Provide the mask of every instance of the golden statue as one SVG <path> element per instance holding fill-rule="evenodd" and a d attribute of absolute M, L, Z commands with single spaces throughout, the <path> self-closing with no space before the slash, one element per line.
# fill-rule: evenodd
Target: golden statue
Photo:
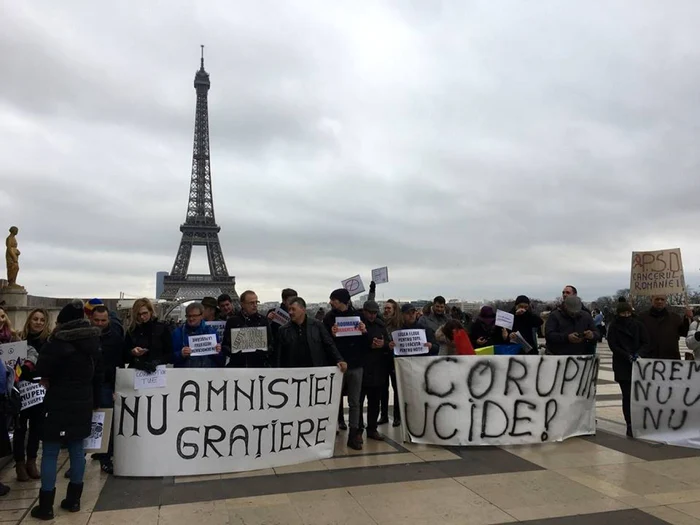
<path fill-rule="evenodd" d="M 19 260 L 20 252 L 18 249 L 18 244 L 15 236 L 18 234 L 18 228 L 14 226 L 9 229 L 10 234 L 6 240 L 6 257 L 7 273 L 8 287 L 18 287 L 16 282 L 19 269 Z"/>

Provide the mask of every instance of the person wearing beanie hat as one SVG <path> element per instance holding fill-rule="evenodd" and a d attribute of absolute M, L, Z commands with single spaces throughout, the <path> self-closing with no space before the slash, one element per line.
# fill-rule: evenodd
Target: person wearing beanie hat
<path fill-rule="evenodd" d="M 32 517 L 48 521 L 54 518 L 53 506 L 54 502 L 58 456 L 63 445 L 67 448 L 70 459 L 70 478 L 65 499 L 61 503 L 61 507 L 72 512 L 79 512 L 85 470 L 84 439 L 92 434 L 92 410 L 99 407 L 100 392 L 102 383 L 102 366 L 100 346 L 100 328 L 92 327 L 84 315 L 83 301 L 75 300 L 62 308 L 57 319 L 57 326 L 41 350 L 36 366 L 35 374 L 47 388 L 43 403 L 44 420 L 42 426 L 42 437 L 43 445 L 41 467 L 41 486 L 39 494 L 39 505 L 31 510 Z"/>
<path fill-rule="evenodd" d="M 104 305 L 103 301 L 97 298 L 94 298 L 89 300 L 85 303 L 84 308 L 85 314 L 88 318 L 91 317 L 93 311 L 95 307 L 100 306 L 104 306 Z"/>
<path fill-rule="evenodd" d="M 323 323 L 333 338 L 337 348 L 346 363 L 348 368 L 343 377 L 343 389 L 347 393 L 349 409 L 349 429 L 347 446 L 356 450 L 361 450 L 362 446 L 360 426 L 360 412 L 362 408 L 360 404 L 363 379 L 363 366 L 371 343 L 368 339 L 366 326 L 360 319 L 360 312 L 354 309 L 351 303 L 351 296 L 347 289 L 341 288 L 333 291 L 330 295 L 330 304 L 332 308 L 325 316 Z M 337 337 L 338 326 L 337 318 L 357 317 L 359 321 L 358 328 L 360 335 Z M 340 429 L 344 424 L 343 405 L 341 401 L 338 417 Z"/>
<path fill-rule="evenodd" d="M 607 337 L 609 347 L 613 354 L 612 361 L 615 381 L 619 384 L 622 395 L 622 408 L 627 427 L 627 437 L 633 437 L 631 425 L 630 406 L 632 371 L 632 363 L 640 356 L 647 356 L 649 349 L 649 335 L 644 325 L 633 314 L 632 306 L 626 302 L 618 302 L 616 309 L 617 314 L 608 328 Z"/>
<path fill-rule="evenodd" d="M 538 354 L 538 347 L 537 334 L 544 322 L 541 317 L 532 312 L 531 303 L 530 299 L 524 295 L 520 295 L 515 299 L 515 304 L 511 312 L 514 316 L 514 320 L 513 327 L 508 336 L 508 341 L 514 345 L 517 337 L 516 332 L 526 341 L 531 348 L 529 350 L 523 349 L 522 353 L 528 353 L 533 355 Z"/>

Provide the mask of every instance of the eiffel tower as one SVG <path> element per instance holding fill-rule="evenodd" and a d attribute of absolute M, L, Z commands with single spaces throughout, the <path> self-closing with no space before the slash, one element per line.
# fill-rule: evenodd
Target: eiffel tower
<path fill-rule="evenodd" d="M 210 86 L 209 74 L 204 69 L 203 45 L 200 67 L 195 76 L 194 85 L 197 94 L 192 167 L 189 198 L 185 222 L 180 227 L 182 237 L 171 273 L 164 279 L 164 290 L 160 298 L 165 300 L 183 302 L 187 300 L 200 300 L 206 296 L 216 297 L 222 293 L 228 293 L 235 302 L 238 298 L 235 289 L 235 277 L 229 276 L 219 240 L 220 227 L 216 224 L 213 203 L 210 163 L 208 112 L 208 93 Z M 191 254 L 193 246 L 206 246 L 210 274 L 188 274 Z"/>

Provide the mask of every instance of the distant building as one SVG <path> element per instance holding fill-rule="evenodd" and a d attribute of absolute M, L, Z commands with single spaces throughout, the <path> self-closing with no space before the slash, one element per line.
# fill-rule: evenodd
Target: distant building
<path fill-rule="evenodd" d="M 169 275 L 169 273 L 165 271 L 161 271 L 156 273 L 156 292 L 155 297 L 160 297 L 164 290 L 164 283 L 165 277 Z"/>

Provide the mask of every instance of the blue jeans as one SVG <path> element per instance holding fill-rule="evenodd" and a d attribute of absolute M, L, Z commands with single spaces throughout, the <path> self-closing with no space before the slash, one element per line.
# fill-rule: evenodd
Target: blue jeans
<path fill-rule="evenodd" d="M 42 446 L 41 477 L 41 490 L 46 492 L 54 490 L 56 484 L 58 456 L 61 449 L 61 442 L 48 442 L 44 441 Z M 85 465 L 84 444 L 83 440 L 77 440 L 66 443 L 70 459 L 70 482 L 74 484 L 82 484 L 85 470 Z"/>

